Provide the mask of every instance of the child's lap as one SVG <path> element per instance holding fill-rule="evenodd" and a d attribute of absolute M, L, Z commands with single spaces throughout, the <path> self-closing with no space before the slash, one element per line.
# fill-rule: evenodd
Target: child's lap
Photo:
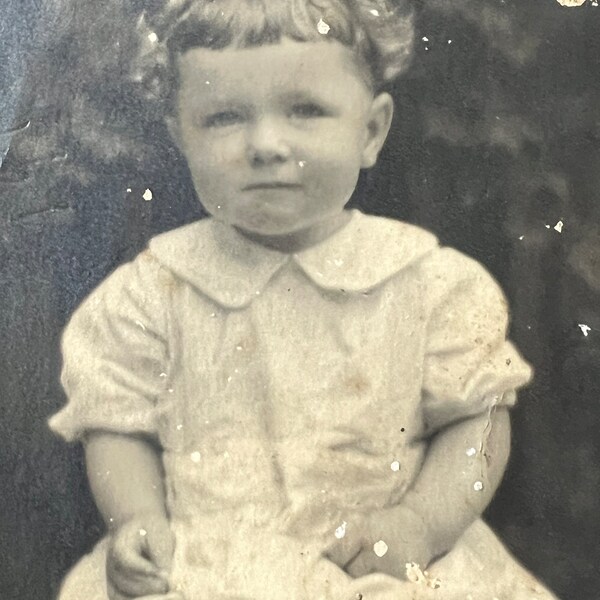
<path fill-rule="evenodd" d="M 355 600 L 361 596 L 363 600 L 556 600 L 554 595 L 546 589 L 525 569 L 514 559 L 492 531 L 482 520 L 478 520 L 466 531 L 451 552 L 435 563 L 427 571 L 427 580 L 438 588 L 429 587 L 425 581 L 418 583 L 401 582 L 385 575 L 376 574 L 353 581 L 344 600 Z"/>
<path fill-rule="evenodd" d="M 105 569 L 107 545 L 107 538 L 103 538 L 95 547 L 92 552 L 81 558 L 75 566 L 68 574 L 63 582 L 59 596 L 59 600 L 108 600 L 106 581 Z"/>
<path fill-rule="evenodd" d="M 215 535 L 178 544 L 174 560 L 174 582 L 187 600 L 353 600 L 361 597 L 366 600 L 551 600 L 555 597 L 542 587 L 508 552 L 489 528 L 481 521 L 476 521 L 465 533 L 451 552 L 429 568 L 428 577 L 430 581 L 437 579 L 440 585 L 435 589 L 422 582 L 401 581 L 382 574 L 375 574 L 354 580 L 330 562 L 317 556 L 317 552 L 288 537 L 274 535 L 259 529 L 249 529 L 234 542 L 226 543 Z M 58 600 L 107 600 L 105 569 L 107 540 L 102 540 L 91 553 L 81 559 L 65 580 Z"/>

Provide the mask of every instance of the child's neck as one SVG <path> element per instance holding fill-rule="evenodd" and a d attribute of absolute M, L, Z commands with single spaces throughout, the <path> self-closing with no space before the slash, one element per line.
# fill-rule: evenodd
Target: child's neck
<path fill-rule="evenodd" d="M 345 226 L 350 220 L 352 215 L 350 211 L 345 210 L 329 219 L 304 229 L 284 235 L 265 235 L 246 231 L 236 228 L 239 233 L 257 243 L 269 248 L 285 253 L 293 253 L 301 251 L 316 245 L 323 241 Z"/>

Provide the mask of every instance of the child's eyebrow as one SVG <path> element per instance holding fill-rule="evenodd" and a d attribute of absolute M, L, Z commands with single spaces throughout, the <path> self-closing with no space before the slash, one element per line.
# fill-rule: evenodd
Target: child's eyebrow
<path fill-rule="evenodd" d="M 197 110 L 207 112 L 213 112 L 221 109 L 225 107 L 230 108 L 245 110 L 249 109 L 248 102 L 243 99 L 224 93 L 211 93 L 209 94 L 197 94 L 191 95 L 186 99 L 186 103 L 191 110 Z"/>
<path fill-rule="evenodd" d="M 325 95 L 313 91 L 309 91 L 302 89 L 292 90 L 281 95 L 284 103 L 313 103 L 323 107 L 323 108 L 332 110 L 336 108 L 336 104 Z"/>
<path fill-rule="evenodd" d="M 209 113 L 221 110 L 225 108 L 229 109 L 233 109 L 245 112 L 252 112 L 256 110 L 261 110 L 261 106 L 256 106 L 251 102 L 245 99 L 226 94 L 217 94 L 207 95 L 195 95 L 190 97 L 186 100 L 189 110 Z M 283 107 L 295 104 L 315 104 L 321 106 L 323 109 L 332 111 L 336 109 L 336 104 L 330 100 L 317 94 L 304 92 L 303 90 L 285 92 L 275 99 L 275 103 Z"/>

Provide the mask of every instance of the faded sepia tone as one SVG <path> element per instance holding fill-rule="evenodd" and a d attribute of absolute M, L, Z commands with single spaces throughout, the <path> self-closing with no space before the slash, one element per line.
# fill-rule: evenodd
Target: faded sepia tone
<path fill-rule="evenodd" d="M 102 6 L 66 1 L 40 6 L 36 16 L 11 6 L 1 28 L 7 33 L 2 111 L 3 307 L 8 332 L 3 397 L 7 490 L 0 551 L 8 567 L 0 582 L 8 597 L 106 600 L 200 598 L 516 598 L 594 598 L 597 449 L 598 215 L 594 195 L 597 158 L 597 53 L 578 39 L 593 31 L 594 3 L 578 8 L 487 2 L 277 2 L 229 1 L 109 2 Z M 565 65 L 566 46 L 580 68 Z"/>

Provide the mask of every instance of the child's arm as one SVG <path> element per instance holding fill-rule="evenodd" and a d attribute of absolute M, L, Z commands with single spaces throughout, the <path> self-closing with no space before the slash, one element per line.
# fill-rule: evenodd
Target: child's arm
<path fill-rule="evenodd" d="M 134 597 L 166 593 L 168 589 L 167 577 L 173 550 L 173 542 L 166 511 L 162 469 L 159 451 L 150 442 L 138 437 L 102 432 L 91 432 L 85 442 L 86 463 L 91 488 L 98 507 L 111 532 L 107 561 L 107 573 L 111 598 Z"/>
<path fill-rule="evenodd" d="M 489 415 L 475 417 L 450 426 L 436 434 L 432 439 L 422 468 L 413 486 L 398 505 L 367 516 L 359 534 L 362 548 L 358 555 L 351 547 L 357 544 L 348 525 L 349 537 L 329 553 L 330 558 L 356 577 L 375 571 L 384 572 L 397 577 L 406 577 L 405 563 L 415 562 L 423 568 L 435 558 L 450 550 L 464 531 L 484 511 L 499 485 L 508 460 L 510 445 L 510 423 L 507 409 L 501 408 Z M 381 540 L 388 546 L 378 545 L 380 555 L 385 548 L 384 556 L 377 556 L 373 548 Z M 357 557 L 348 564 L 348 558 L 353 555 Z"/>
<path fill-rule="evenodd" d="M 510 451 L 510 420 L 507 408 L 500 408 L 489 414 L 469 419 L 448 427 L 440 432 L 432 439 L 422 468 L 413 486 L 403 499 L 402 504 L 414 511 L 427 527 L 431 554 L 430 559 L 436 558 L 451 549 L 461 535 L 484 511 L 493 497 L 504 474 Z"/>

